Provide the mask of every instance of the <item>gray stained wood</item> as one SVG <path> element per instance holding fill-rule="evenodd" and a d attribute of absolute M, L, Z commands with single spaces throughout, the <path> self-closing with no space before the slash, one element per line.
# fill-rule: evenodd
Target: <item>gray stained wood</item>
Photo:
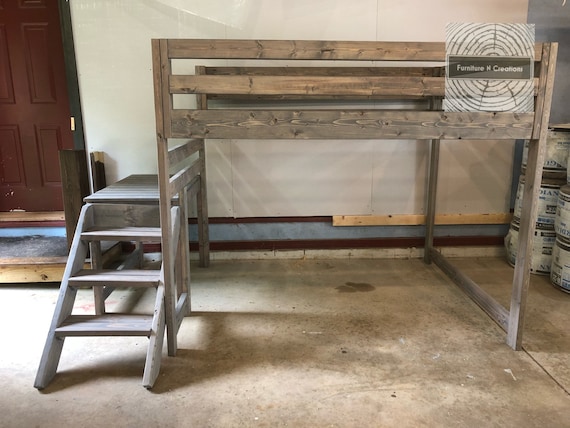
<path fill-rule="evenodd" d="M 154 287 L 158 286 L 160 279 L 160 271 L 154 270 L 126 269 L 120 270 L 103 270 L 95 272 L 91 270 L 84 270 L 77 272 L 74 276 L 69 279 L 69 284 L 74 287 L 88 287 L 100 285 L 111 286 L 119 286 L 128 283 L 128 287 Z"/>
<path fill-rule="evenodd" d="M 512 139 L 521 139 L 530 138 L 534 114 L 497 113 L 451 113 L 420 111 L 350 110 L 258 110 L 225 109 L 221 110 L 172 110 L 172 127 L 168 136 L 173 138 L 256 139 L 443 139 Z"/>
<path fill-rule="evenodd" d="M 169 174 L 171 165 L 167 150 L 169 138 L 188 138 L 203 142 L 209 139 L 267 139 L 302 140 L 319 139 L 348 140 L 363 139 L 380 140 L 384 139 L 429 140 L 431 145 L 428 209 L 425 262 L 433 260 L 507 331 L 507 342 L 513 349 L 520 349 L 530 269 L 529 247 L 534 233 L 537 210 L 536 198 L 538 194 L 546 141 L 557 49 L 556 43 L 535 43 L 535 113 L 479 112 L 446 113 L 441 111 L 441 100 L 445 93 L 445 42 L 381 42 L 371 41 L 158 39 L 152 41 L 160 192 L 161 202 L 169 205 L 172 192 L 180 189 L 189 178 L 179 174 L 179 184 L 173 187 Z M 523 211 L 510 308 L 506 310 L 455 269 L 432 247 L 440 140 L 460 140 L 503 140 L 530 139 L 530 149 Z M 385 109 L 386 105 L 376 100 L 410 99 L 424 100 L 412 109 Z M 195 67 L 195 73 L 177 74 L 172 73 L 172 62 L 179 60 L 205 61 Z M 176 108 L 173 100 L 191 95 L 196 97 L 196 109 Z M 353 107 L 346 102 L 353 99 L 365 101 L 371 108 Z M 226 66 L 208 66 L 208 59 L 223 59 Z M 205 166 L 200 169 L 200 187 L 205 190 Z M 169 221 L 167 209 L 163 206 L 161 222 Z M 358 63 L 355 67 L 345 66 L 345 61 Z M 207 208 L 204 200 L 201 211 Z M 315 100 L 323 104 L 314 105 Z"/>
<path fill-rule="evenodd" d="M 142 383 L 144 387 L 150 388 L 154 385 L 160 369 L 162 349 L 165 331 L 165 285 L 163 271 L 147 269 L 143 266 L 141 247 L 137 244 L 135 251 L 117 260 L 123 264 L 113 263 L 114 269 L 104 268 L 101 243 L 109 240 L 126 241 L 159 240 L 163 232 L 159 225 L 159 208 L 155 199 L 154 204 L 110 203 L 85 204 L 81 211 L 63 276 L 58 297 L 34 384 L 37 389 L 44 389 L 56 374 L 65 338 L 72 336 L 145 336 L 149 338 Z M 155 302 L 152 313 L 142 315 L 130 313 L 122 314 L 106 312 L 105 299 L 114 288 L 152 287 L 156 289 Z M 92 287 L 95 315 L 78 315 L 73 313 L 77 289 Z M 91 269 L 86 268 L 88 252 L 91 258 Z M 173 207 L 173 216 L 178 216 L 179 207 Z M 174 260 L 180 260 L 176 251 L 172 256 Z M 175 234 L 179 231 L 174 228 L 171 233 Z"/>
<path fill-rule="evenodd" d="M 133 241 L 156 242 L 160 242 L 161 236 L 161 231 L 160 227 L 134 227 L 130 227 L 102 229 L 98 228 L 92 228 L 87 231 L 81 233 L 82 238 L 86 240 L 99 240 L 120 241 L 124 241 L 128 240 Z"/>
<path fill-rule="evenodd" d="M 229 59 L 318 60 L 387 61 L 445 61 L 445 42 L 397 42 L 351 41 L 285 40 L 253 40 L 209 39 L 167 39 L 167 57 L 171 59 Z M 542 50 L 542 44 L 538 42 L 535 46 L 535 58 L 541 58 Z"/>
<path fill-rule="evenodd" d="M 148 336 L 151 334 L 153 317 L 149 315 L 117 314 L 107 314 L 102 316 L 82 315 L 73 315 L 67 318 L 55 332 L 56 336 L 67 336 L 71 337 L 76 336 Z"/>
<path fill-rule="evenodd" d="M 86 197 L 84 202 L 95 203 L 114 203 L 118 202 L 125 203 L 142 203 L 157 204 L 159 199 L 158 182 L 157 175 L 149 174 L 135 174 L 118 181 Z"/>

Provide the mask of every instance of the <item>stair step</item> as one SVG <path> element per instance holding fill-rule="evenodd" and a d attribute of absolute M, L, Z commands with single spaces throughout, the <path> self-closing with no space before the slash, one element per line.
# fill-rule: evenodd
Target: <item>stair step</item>
<path fill-rule="evenodd" d="M 69 285 L 77 288 L 97 286 L 130 287 L 156 287 L 160 280 L 160 270 L 142 270 L 136 269 L 108 270 L 96 271 L 88 269 L 81 270 L 68 280 Z"/>
<path fill-rule="evenodd" d="M 81 235 L 84 240 L 97 241 L 97 240 L 120 241 L 137 241 L 160 242 L 161 238 L 161 231 L 160 227 L 120 227 L 122 228 L 97 229 L 92 229 L 82 232 Z"/>
<path fill-rule="evenodd" d="M 63 322 L 61 326 L 55 329 L 56 336 L 137 336 L 149 336 L 151 332 L 153 316 L 149 315 L 117 314 L 106 314 L 102 315 L 71 315 Z"/>

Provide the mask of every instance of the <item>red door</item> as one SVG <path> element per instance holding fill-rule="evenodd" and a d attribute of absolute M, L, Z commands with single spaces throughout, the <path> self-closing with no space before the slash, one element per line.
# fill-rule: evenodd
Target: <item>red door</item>
<path fill-rule="evenodd" d="M 62 193 L 58 154 L 58 150 L 74 148 L 70 124 L 70 112 L 66 81 L 62 39 L 57 0 L 0 0 L 0 211 L 20 210 L 33 211 L 58 211 L 63 209 Z"/>

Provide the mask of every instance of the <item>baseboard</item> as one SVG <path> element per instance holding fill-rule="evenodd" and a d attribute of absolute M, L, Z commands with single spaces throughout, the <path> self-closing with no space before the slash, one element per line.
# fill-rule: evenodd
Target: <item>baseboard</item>
<path fill-rule="evenodd" d="M 424 252 L 424 248 L 410 248 L 336 249 L 310 249 L 288 250 L 263 250 L 217 251 L 210 251 L 210 257 L 212 261 L 221 260 L 259 260 L 282 259 L 295 259 L 299 260 L 308 259 L 402 259 L 423 258 Z M 453 258 L 494 257 L 506 257 L 505 249 L 501 246 L 474 246 L 470 247 L 462 246 L 460 247 L 444 247 L 438 248 L 445 257 Z M 190 258 L 195 261 L 198 260 L 198 253 L 192 252 Z"/>

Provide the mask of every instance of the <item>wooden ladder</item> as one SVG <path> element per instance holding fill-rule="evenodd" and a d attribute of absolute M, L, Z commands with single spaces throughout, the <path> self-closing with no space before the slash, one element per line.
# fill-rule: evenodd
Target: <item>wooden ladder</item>
<path fill-rule="evenodd" d="M 44 389 L 56 374 L 65 338 L 71 336 L 147 336 L 149 340 L 142 382 L 144 387 L 151 388 L 159 374 L 165 330 L 165 321 L 168 316 L 172 316 L 165 306 L 165 296 L 164 265 L 159 269 L 145 269 L 143 265 L 142 242 L 161 242 L 161 232 L 158 206 L 148 205 L 114 204 L 86 204 L 81 211 L 61 285 L 57 302 L 34 384 L 37 389 Z M 116 313 L 106 312 L 105 299 L 116 288 L 131 288 L 156 287 L 154 310 L 151 314 Z M 135 250 L 110 267 L 102 261 L 101 242 L 135 242 Z M 94 294 L 95 315 L 72 314 L 78 289 L 93 288 Z M 179 236 L 179 214 L 179 207 L 172 207 L 172 238 L 175 242 Z M 91 269 L 85 269 L 86 260 L 91 256 Z"/>

